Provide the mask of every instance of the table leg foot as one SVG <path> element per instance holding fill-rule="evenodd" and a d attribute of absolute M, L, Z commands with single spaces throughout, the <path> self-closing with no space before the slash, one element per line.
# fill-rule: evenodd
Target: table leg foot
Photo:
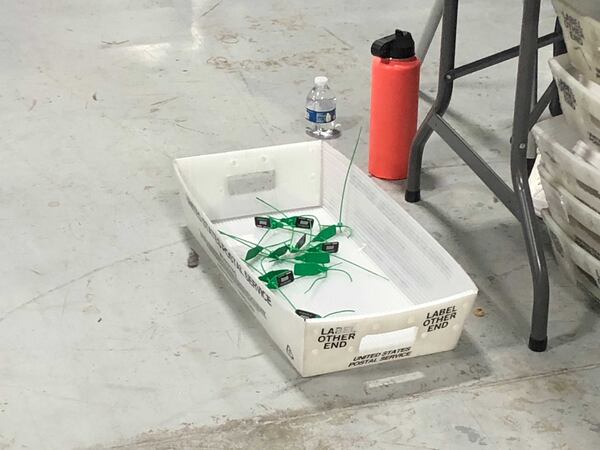
<path fill-rule="evenodd" d="M 405 200 L 410 203 L 414 203 L 419 202 L 421 198 L 420 195 L 420 190 L 413 191 L 409 191 L 407 190 L 405 194 Z"/>
<path fill-rule="evenodd" d="M 546 337 L 542 340 L 535 339 L 532 337 L 530 337 L 528 346 L 530 350 L 534 351 L 535 352 L 543 352 L 546 350 L 547 346 L 548 339 Z"/>

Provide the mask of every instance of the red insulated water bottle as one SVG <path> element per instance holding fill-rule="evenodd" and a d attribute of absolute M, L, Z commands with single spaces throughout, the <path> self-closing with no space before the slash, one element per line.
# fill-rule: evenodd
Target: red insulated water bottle
<path fill-rule="evenodd" d="M 409 32 L 396 30 L 395 34 L 379 39 L 372 44 L 371 51 L 373 56 L 372 67 L 371 115 L 370 128 L 369 159 L 369 172 L 375 177 L 392 180 L 405 179 L 407 175 L 410 150 L 417 128 L 420 61 L 415 55 L 414 40 Z"/>

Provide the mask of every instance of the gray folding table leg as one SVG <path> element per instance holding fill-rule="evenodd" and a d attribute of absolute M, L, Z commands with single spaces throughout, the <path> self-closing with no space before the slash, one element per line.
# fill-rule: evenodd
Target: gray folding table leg
<path fill-rule="evenodd" d="M 545 351 L 547 344 L 547 331 L 549 300 L 549 285 L 546 265 L 543 250 L 540 245 L 541 241 L 529 189 L 526 157 L 529 126 L 530 105 L 537 54 L 537 45 L 540 5 L 540 0 L 525 0 L 524 4 L 521 30 L 520 53 L 518 63 L 516 94 L 513 121 L 513 130 L 511 146 L 511 173 L 514 191 L 517 197 L 520 211 L 520 219 L 530 264 L 533 282 L 534 296 L 531 331 L 529 342 L 529 348 L 534 351 Z"/>
<path fill-rule="evenodd" d="M 521 223 L 532 274 L 534 290 L 534 300 L 529 348 L 535 351 L 544 351 L 547 345 L 547 332 L 549 297 L 549 283 L 543 251 L 540 245 L 539 233 L 528 184 L 527 158 L 528 134 L 533 115 L 537 118 L 552 97 L 557 96 L 554 83 L 548 88 L 532 112 L 531 104 L 536 68 L 537 50 L 539 46 L 555 42 L 559 38 L 556 33 L 538 39 L 540 0 L 524 0 L 520 45 L 517 49 L 519 57 L 511 149 L 511 174 L 513 189 L 509 188 L 503 181 L 442 117 L 450 102 L 454 79 L 501 62 L 517 54 L 513 48 L 507 50 L 455 69 L 455 56 L 458 0 L 445 0 L 444 7 L 438 91 L 434 104 L 419 128 L 412 146 L 405 199 L 410 202 L 420 201 L 420 176 L 424 147 L 434 129 L 509 209 Z"/>
<path fill-rule="evenodd" d="M 558 92 L 550 103 L 549 109 L 552 116 L 557 116 L 562 114 L 562 110 L 559 101 Z M 563 54 L 567 52 L 566 46 L 564 40 L 562 40 L 553 44 L 553 56 L 557 56 Z M 558 17 L 555 22 L 555 32 L 561 32 L 562 34 L 562 29 Z"/>
<path fill-rule="evenodd" d="M 443 12 L 439 74 L 437 95 L 432 107 L 419 128 L 412 145 L 409 163 L 409 168 L 405 198 L 409 202 L 416 202 L 420 200 L 420 177 L 424 147 L 433 132 L 429 121 L 436 115 L 443 116 L 450 102 L 453 88 L 453 79 L 447 74 L 454 68 L 455 62 L 456 39 L 458 8 L 458 0 L 444 0 Z"/>
<path fill-rule="evenodd" d="M 537 147 L 534 139 L 532 134 L 529 134 L 528 138 L 527 157 L 527 166 L 528 174 L 531 174 L 537 158 Z M 531 96 L 531 102 L 530 106 L 532 111 L 534 109 L 537 103 L 538 99 L 538 54 L 536 50 L 535 57 L 534 76 L 532 89 Z"/>

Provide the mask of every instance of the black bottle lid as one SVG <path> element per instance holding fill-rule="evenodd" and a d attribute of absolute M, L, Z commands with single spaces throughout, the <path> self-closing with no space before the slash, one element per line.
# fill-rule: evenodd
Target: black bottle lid
<path fill-rule="evenodd" d="M 371 47 L 371 55 L 382 58 L 405 59 L 410 58 L 415 56 L 415 44 L 410 32 L 397 29 L 394 34 L 379 39 L 374 42 Z"/>

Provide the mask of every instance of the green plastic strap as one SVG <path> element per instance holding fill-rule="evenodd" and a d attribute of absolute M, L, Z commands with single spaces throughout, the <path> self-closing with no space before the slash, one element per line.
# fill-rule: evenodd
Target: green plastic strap
<path fill-rule="evenodd" d="M 296 263 L 294 266 L 294 275 L 303 276 L 309 276 L 316 275 L 327 272 L 329 268 L 319 264 L 315 263 Z"/>
<path fill-rule="evenodd" d="M 274 270 L 266 273 L 260 276 L 259 275 L 259 280 L 264 281 L 262 282 L 267 282 L 272 279 L 274 279 L 278 276 L 289 271 L 288 269 L 281 269 L 277 270 Z"/>
<path fill-rule="evenodd" d="M 288 246 L 284 245 L 270 252 L 268 256 L 269 258 L 278 259 L 284 255 L 288 252 Z"/>
<path fill-rule="evenodd" d="M 249 249 L 246 254 L 245 259 L 245 261 L 248 261 L 254 258 L 260 254 L 264 249 L 264 247 L 260 246 L 256 246 L 254 247 Z"/>
<path fill-rule="evenodd" d="M 335 236 L 337 232 L 337 226 L 335 225 L 330 225 L 328 226 L 327 226 L 318 233 L 313 239 L 313 241 L 317 242 L 321 242 L 326 241 L 331 238 Z"/>
<path fill-rule="evenodd" d="M 297 260 L 305 262 L 312 263 L 326 264 L 330 262 L 330 257 L 329 253 L 321 252 L 307 252 L 294 258 Z"/>

